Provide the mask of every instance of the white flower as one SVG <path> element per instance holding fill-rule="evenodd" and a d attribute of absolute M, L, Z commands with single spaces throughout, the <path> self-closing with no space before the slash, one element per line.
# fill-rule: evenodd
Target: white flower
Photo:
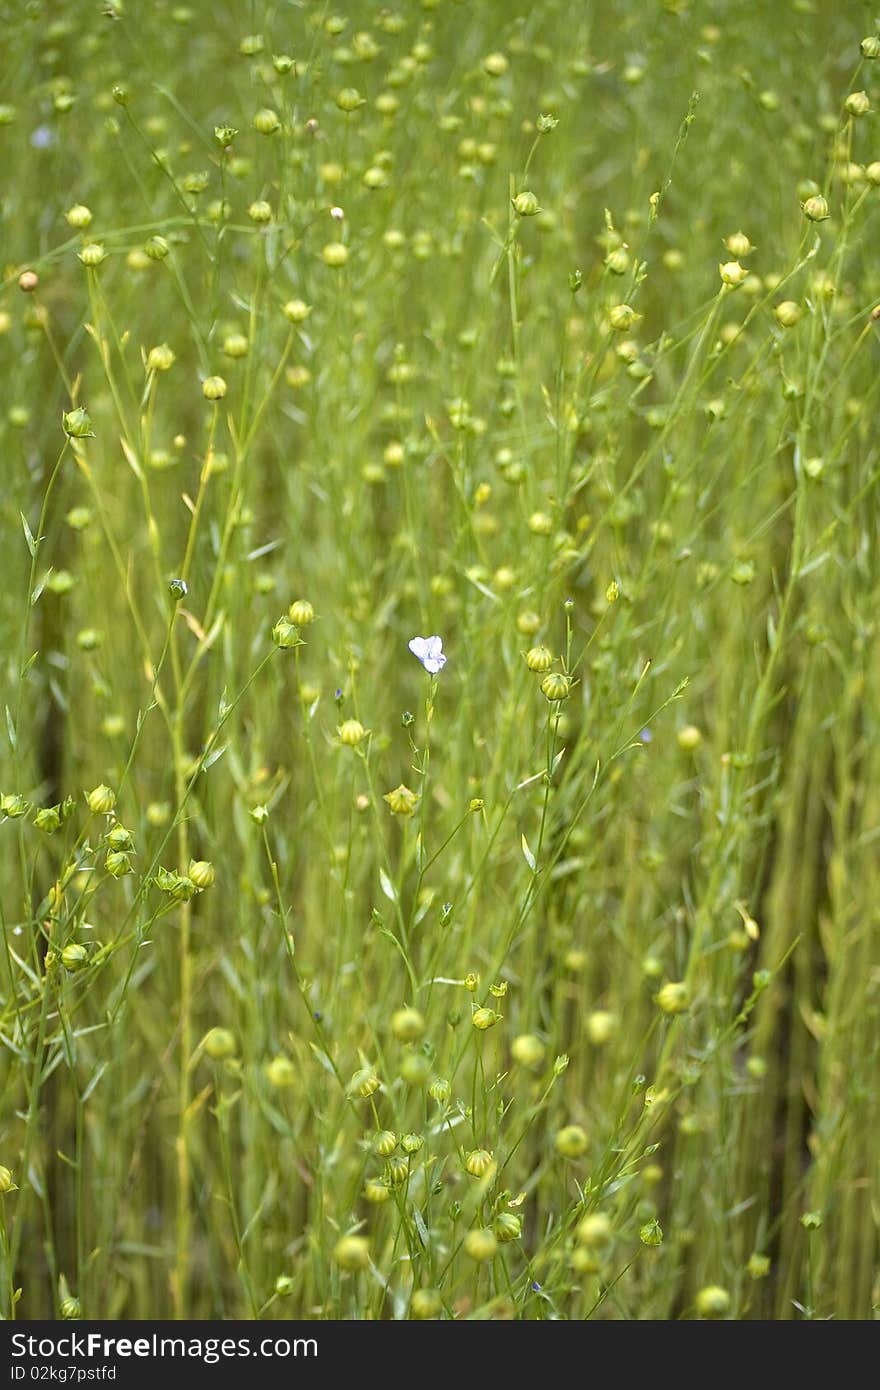
<path fill-rule="evenodd" d="M 435 675 L 441 670 L 446 663 L 447 658 L 442 651 L 442 639 L 438 636 L 434 635 L 426 638 L 414 637 L 408 644 L 410 651 L 415 655 L 430 674 Z"/>

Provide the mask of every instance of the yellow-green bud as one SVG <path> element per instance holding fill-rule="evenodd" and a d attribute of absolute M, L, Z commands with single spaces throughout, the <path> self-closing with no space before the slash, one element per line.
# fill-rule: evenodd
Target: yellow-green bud
<path fill-rule="evenodd" d="M 297 1081 L 297 1069 L 289 1058 L 283 1055 L 277 1055 L 269 1061 L 265 1068 L 266 1076 L 271 1086 L 277 1089 L 291 1088 Z"/>
<path fill-rule="evenodd" d="M 521 635 L 529 637 L 535 635 L 539 630 L 541 626 L 541 620 L 540 615 L 533 610 L 524 610 L 518 614 L 516 621 L 517 630 Z"/>
<path fill-rule="evenodd" d="M 344 243 L 336 241 L 328 243 L 324 246 L 321 253 L 322 259 L 327 266 L 334 268 L 339 268 L 345 265 L 348 259 L 348 250 Z"/>
<path fill-rule="evenodd" d="M 108 814 L 114 809 L 116 799 L 115 794 L 106 784 L 100 784 L 87 794 L 87 801 L 90 811 L 95 814 Z"/>
<path fill-rule="evenodd" d="M 562 673 L 552 672 L 545 676 L 541 684 L 541 691 L 549 702 L 560 702 L 568 698 L 571 688 L 570 678 Z"/>
<path fill-rule="evenodd" d="M 310 625 L 315 620 L 315 611 L 312 604 L 308 600 L 301 599 L 293 602 L 290 606 L 288 613 L 289 618 L 296 626 L 301 627 Z"/>
<path fill-rule="evenodd" d="M 235 1037 L 231 1031 L 222 1027 L 213 1027 L 205 1036 L 202 1043 L 203 1050 L 212 1060 L 224 1060 L 236 1054 L 237 1048 Z"/>
<path fill-rule="evenodd" d="M 302 323 L 308 318 L 312 311 L 312 306 L 299 299 L 292 299 L 284 304 L 282 311 L 285 317 L 292 323 Z"/>
<path fill-rule="evenodd" d="M 384 1181 L 377 1179 L 368 1179 L 364 1186 L 364 1199 L 372 1204 L 378 1205 L 387 1202 L 391 1196 L 391 1190 L 389 1185 Z"/>
<path fill-rule="evenodd" d="M 514 1039 L 511 1046 L 511 1052 L 515 1061 L 528 1068 L 535 1069 L 541 1066 L 545 1058 L 546 1052 L 544 1044 L 535 1034 L 522 1034 Z"/>
<path fill-rule="evenodd" d="M 537 215 L 541 210 L 537 196 L 531 191 L 525 190 L 516 195 L 513 200 L 513 207 L 518 216 L 523 217 L 529 217 Z"/>
<path fill-rule="evenodd" d="M 6 1194 L 13 1191 L 17 1190 L 12 1171 L 3 1165 L 0 1165 L 0 1195 Z"/>
<path fill-rule="evenodd" d="M 227 390 L 227 384 L 223 378 L 217 375 L 208 377 L 203 381 L 202 390 L 204 396 L 208 401 L 215 402 L 224 398 Z"/>
<path fill-rule="evenodd" d="M 401 1136 L 400 1143 L 401 1149 L 408 1155 L 412 1155 L 420 1151 L 424 1144 L 424 1137 L 416 1133 L 408 1133 Z"/>
<path fill-rule="evenodd" d="M 65 1320 L 78 1320 L 82 1318 L 82 1306 L 80 1301 L 76 1296 L 69 1295 L 61 1299 L 59 1306 L 60 1319 Z"/>
<path fill-rule="evenodd" d="M 265 824 L 269 817 L 269 811 L 267 806 L 262 804 L 253 807 L 250 811 L 250 817 L 256 825 L 261 826 Z"/>
<path fill-rule="evenodd" d="M 472 993 L 476 991 L 479 985 L 479 976 L 473 972 L 469 972 L 464 979 L 464 986 L 468 991 Z"/>
<path fill-rule="evenodd" d="M 369 1243 L 365 1237 L 350 1235 L 342 1238 L 334 1247 L 333 1256 L 336 1263 L 345 1271 L 354 1272 L 366 1269 L 369 1264 Z"/>
<path fill-rule="evenodd" d="M 93 242 L 86 244 L 78 254 L 78 257 L 83 265 L 88 268 L 95 268 L 99 266 L 106 257 L 106 251 L 102 243 Z"/>
<path fill-rule="evenodd" d="M 523 1220 L 521 1216 L 511 1212 L 501 1212 L 496 1217 L 493 1223 L 493 1231 L 499 1243 L 506 1243 L 519 1239 L 522 1232 Z"/>
<path fill-rule="evenodd" d="M 610 1242 L 612 1235 L 612 1225 L 609 1217 L 605 1213 L 593 1212 L 584 1216 L 577 1226 L 576 1235 L 578 1241 L 585 1247 L 589 1249 L 600 1249 L 604 1247 Z"/>
<path fill-rule="evenodd" d="M 497 1252 L 498 1242 L 494 1233 L 489 1228 L 483 1227 L 470 1230 L 464 1239 L 463 1247 L 466 1254 L 476 1262 L 486 1262 L 493 1259 Z"/>
<path fill-rule="evenodd" d="M 76 439 L 94 437 L 91 420 L 86 410 L 82 407 L 78 407 L 68 412 L 64 413 L 62 419 L 63 430 L 68 437 Z"/>
<path fill-rule="evenodd" d="M 277 1276 L 274 1286 L 274 1291 L 277 1296 L 285 1298 L 293 1295 L 296 1289 L 296 1284 L 294 1278 L 288 1275 L 281 1275 Z"/>
<path fill-rule="evenodd" d="M 551 536 L 553 529 L 553 517 L 547 512 L 538 510 L 532 513 L 528 519 L 528 525 L 529 529 L 533 534 L 543 536 Z"/>
<path fill-rule="evenodd" d="M 702 734 L 700 729 L 694 725 L 687 725 L 680 729 L 677 735 L 677 741 L 679 746 L 683 751 L 691 752 L 697 749 L 702 741 Z"/>
<path fill-rule="evenodd" d="M 747 1263 L 746 1269 L 749 1276 L 754 1280 L 766 1277 L 769 1272 L 771 1263 L 770 1259 L 767 1255 L 757 1252 L 753 1252 Z"/>
<path fill-rule="evenodd" d="M 416 1042 L 423 1036 L 425 1029 L 425 1021 L 423 1016 L 416 1008 L 407 1007 L 396 1011 L 391 1017 L 391 1029 L 393 1034 L 398 1041 L 407 1042 Z"/>
<path fill-rule="evenodd" d="M 754 249 L 754 248 L 748 237 L 743 232 L 739 231 L 728 236 L 725 240 L 724 244 L 726 248 L 733 257 L 737 259 L 743 258 L 749 255 Z"/>
<path fill-rule="evenodd" d="M 503 76 L 508 71 L 509 65 L 509 59 L 502 53 L 498 52 L 494 52 L 487 55 L 483 61 L 483 68 L 487 75 L 496 78 Z"/>
<path fill-rule="evenodd" d="M 579 1274 L 595 1274 L 601 1270 L 602 1262 L 596 1252 L 580 1245 L 572 1252 L 571 1259 L 572 1268 Z"/>
<path fill-rule="evenodd" d="M 582 1126 L 573 1124 L 564 1127 L 558 1131 L 555 1137 L 555 1148 L 561 1156 L 574 1159 L 580 1157 L 586 1152 L 588 1145 L 588 1137 Z"/>
<path fill-rule="evenodd" d="M 9 793 L 0 797 L 0 813 L 11 819 L 16 819 L 26 814 L 28 807 L 27 801 L 18 793 Z"/>
<path fill-rule="evenodd" d="M 349 1093 L 365 1099 L 373 1095 L 379 1088 L 381 1084 L 379 1077 L 369 1068 L 361 1068 L 354 1073 L 349 1083 L 348 1088 Z"/>
<path fill-rule="evenodd" d="M 144 246 L 144 251 L 149 260 L 160 261 L 167 257 L 170 249 L 169 244 L 163 236 L 159 235 L 154 235 L 148 239 Z"/>
<path fill-rule="evenodd" d="M 880 56 L 880 38 L 876 35 L 869 35 L 862 39 L 860 43 L 860 51 L 863 58 L 867 60 L 877 60 Z"/>
<path fill-rule="evenodd" d="M 866 166 L 865 171 L 866 177 L 869 183 L 876 186 L 880 183 L 880 161 L 872 161 Z"/>
<path fill-rule="evenodd" d="M 188 876 L 195 885 L 197 889 L 201 891 L 213 885 L 215 878 L 215 867 L 210 861 L 199 861 L 191 860 L 188 869 Z"/>
<path fill-rule="evenodd" d="M 723 1287 L 711 1285 L 705 1287 L 698 1292 L 695 1302 L 698 1313 L 705 1318 L 720 1318 L 729 1312 L 731 1304 L 730 1294 Z"/>
<path fill-rule="evenodd" d="M 350 719 L 343 722 L 339 727 L 337 731 L 340 743 L 348 747 L 355 747 L 361 743 L 368 734 L 361 722 L 355 719 Z"/>
<path fill-rule="evenodd" d="M 288 650 L 303 644 L 296 625 L 286 616 L 282 616 L 275 624 L 272 631 L 272 640 L 275 646 L 282 650 Z"/>
<path fill-rule="evenodd" d="M 266 200 L 260 199 L 252 202 L 248 208 L 248 216 L 255 224 L 262 225 L 268 224 L 272 219 L 272 209 L 271 204 Z M 241 352 L 240 356 L 245 355 Z"/>
<path fill-rule="evenodd" d="M 451 1087 L 449 1081 L 445 1078 L 436 1077 L 431 1082 L 428 1088 L 428 1095 L 439 1104 L 445 1104 L 449 1099 L 451 1092 Z"/>
<path fill-rule="evenodd" d="M 400 1067 L 400 1074 L 407 1083 L 414 1086 L 420 1086 L 426 1083 L 431 1070 L 430 1059 L 419 1052 L 411 1052 L 403 1058 Z"/>
<path fill-rule="evenodd" d="M 824 196 L 816 195 L 807 198 L 802 205 L 802 211 L 809 221 L 817 222 L 825 220 L 830 216 L 828 203 Z"/>
<path fill-rule="evenodd" d="M 494 1026 L 501 1020 L 502 1016 L 493 1010 L 485 1007 L 477 1009 L 473 1015 L 472 1020 L 473 1027 L 480 1031 L 486 1031 L 490 1029 Z"/>
<path fill-rule="evenodd" d="M 270 108 L 263 108 L 256 112 L 253 119 L 254 129 L 259 133 L 267 136 L 275 133 L 281 128 L 281 122 L 276 112 Z"/>
<path fill-rule="evenodd" d="M 343 88 L 336 95 L 335 100 L 337 107 L 342 111 L 348 114 L 356 110 L 364 103 L 364 99 L 356 88 Z"/>
<path fill-rule="evenodd" d="M 404 816 L 412 815 L 419 801 L 418 795 L 401 783 L 398 787 L 385 794 L 383 798 L 388 804 L 393 814 Z"/>
<path fill-rule="evenodd" d="M 76 204 L 71 207 L 65 215 L 68 223 L 72 228 L 79 230 L 84 230 L 89 226 L 92 220 L 92 214 L 90 209 L 86 205 Z"/>
<path fill-rule="evenodd" d="M 628 331 L 638 322 L 641 316 L 628 304 L 623 303 L 612 306 L 608 313 L 608 321 L 611 328 L 616 331 Z"/>
<path fill-rule="evenodd" d="M 528 669 L 533 672 L 542 673 L 549 671 L 554 659 L 551 650 L 545 646 L 537 646 L 530 649 L 526 654 L 525 658 Z"/>
<path fill-rule="evenodd" d="M 844 102 L 844 108 L 847 114 L 857 118 L 865 115 L 871 110 L 870 100 L 866 91 L 862 90 L 848 95 Z"/>
<path fill-rule="evenodd" d="M 730 287 L 739 286 L 747 277 L 748 273 L 738 260 L 732 260 L 719 266 L 719 272 L 723 285 Z"/>
<path fill-rule="evenodd" d="M 471 1177 L 482 1178 L 486 1176 L 494 1166 L 494 1160 L 491 1152 L 484 1149 L 476 1149 L 466 1155 L 465 1164 L 465 1170 Z"/>
<path fill-rule="evenodd" d="M 617 1030 L 619 1021 L 617 1015 L 612 1012 L 601 1010 L 591 1012 L 587 1019 L 586 1027 L 589 1040 L 596 1046 L 601 1046 L 607 1043 L 613 1037 Z"/>
<path fill-rule="evenodd" d="M 690 991 L 688 985 L 684 982 L 678 982 L 666 981 L 656 995 L 656 1001 L 661 1010 L 666 1014 L 673 1015 L 686 1012 L 690 1005 Z"/>
<path fill-rule="evenodd" d="M 383 1157 L 389 1157 L 394 1151 L 398 1144 L 398 1138 L 396 1134 L 389 1130 L 379 1131 L 374 1141 L 373 1146 L 376 1153 Z"/>
<path fill-rule="evenodd" d="M 36 828 L 44 833 L 50 834 L 59 828 L 61 821 L 61 809 L 60 804 L 52 807 L 41 808 L 34 814 L 33 823 Z"/>
<path fill-rule="evenodd" d="M 400 1156 L 396 1156 L 389 1159 L 386 1165 L 386 1177 L 389 1184 L 394 1187 L 402 1186 L 408 1179 L 410 1170 L 408 1160 Z"/>
<path fill-rule="evenodd" d="M 774 315 L 778 323 L 784 328 L 790 328 L 795 326 L 802 316 L 802 307 L 794 301 L 783 301 L 774 308 Z"/>
<path fill-rule="evenodd" d="M 73 972 L 83 969 L 88 964 L 88 953 L 86 947 L 78 943 L 69 943 L 61 952 L 61 962 L 67 970 Z"/>
<path fill-rule="evenodd" d="M 152 372 L 169 370 L 175 361 L 175 354 L 167 342 L 151 348 L 147 356 L 147 369 Z"/>
<path fill-rule="evenodd" d="M 430 1288 L 424 1288 L 413 1291 L 410 1307 L 411 1317 L 418 1320 L 428 1320 L 439 1316 L 442 1310 L 442 1300 L 438 1290 Z"/>
<path fill-rule="evenodd" d="M 249 343 L 247 338 L 244 334 L 236 333 L 226 336 L 223 342 L 222 349 L 224 355 L 234 360 L 241 359 L 247 355 L 249 348 Z"/>
<path fill-rule="evenodd" d="M 115 878 L 119 878 L 133 872 L 131 863 L 128 854 L 123 851 L 109 850 L 105 857 L 105 867 L 109 875 Z"/>

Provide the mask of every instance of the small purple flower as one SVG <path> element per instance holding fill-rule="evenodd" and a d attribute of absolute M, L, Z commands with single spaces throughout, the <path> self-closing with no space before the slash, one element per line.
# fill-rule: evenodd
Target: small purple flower
<path fill-rule="evenodd" d="M 54 131 L 48 125 L 40 125 L 34 129 L 30 137 L 30 143 L 33 148 L 38 149 L 47 149 L 56 143 L 56 137 Z"/>

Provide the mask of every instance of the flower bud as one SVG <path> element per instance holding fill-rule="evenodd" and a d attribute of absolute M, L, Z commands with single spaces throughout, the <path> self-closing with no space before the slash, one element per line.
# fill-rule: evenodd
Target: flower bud
<path fill-rule="evenodd" d="M 605 1213 L 593 1212 L 584 1216 L 579 1223 L 576 1230 L 576 1236 L 581 1245 L 589 1249 L 602 1249 L 610 1242 L 612 1235 L 612 1227 L 610 1219 Z"/>
<path fill-rule="evenodd" d="M 222 377 L 214 375 L 206 378 L 202 384 L 202 391 L 204 396 L 208 401 L 215 402 L 224 398 L 227 390 L 227 385 L 225 381 Z"/>
<path fill-rule="evenodd" d="M 425 1021 L 423 1016 L 416 1008 L 407 1007 L 396 1011 L 391 1017 L 391 1031 L 397 1040 L 403 1042 L 416 1042 L 423 1036 L 425 1029 Z"/>
<path fill-rule="evenodd" d="M 537 646 L 530 649 L 526 654 L 525 659 L 528 669 L 533 672 L 542 673 L 549 671 L 554 659 L 551 650 L 545 646 Z"/>
<path fill-rule="evenodd" d="M 29 803 L 18 793 L 11 793 L 0 796 L 0 813 L 10 819 L 18 819 L 27 813 Z"/>
<path fill-rule="evenodd" d="M 289 618 L 296 626 L 301 627 L 310 625 L 315 620 L 315 612 L 311 602 L 301 599 L 293 602 L 290 606 L 288 613 Z"/>
<path fill-rule="evenodd" d="M 235 1055 L 237 1051 L 237 1044 L 233 1033 L 228 1029 L 221 1027 L 212 1027 L 202 1040 L 202 1049 L 211 1059 L 220 1061 Z"/>
<path fill-rule="evenodd" d="M 94 437 L 94 433 L 92 429 L 92 423 L 87 411 L 82 407 L 78 407 L 63 414 L 62 421 L 63 430 L 68 437 L 76 439 Z"/>
<path fill-rule="evenodd" d="M 630 305 L 624 303 L 612 306 L 608 313 L 608 321 L 611 328 L 616 331 L 627 331 L 634 327 L 641 317 Z"/>
<path fill-rule="evenodd" d="M 378 1179 L 368 1179 L 364 1186 L 364 1199 L 374 1205 L 384 1204 L 391 1198 L 391 1187 L 385 1181 Z"/>
<path fill-rule="evenodd" d="M 83 969 L 88 964 L 88 951 L 84 945 L 77 943 L 69 943 L 61 952 L 61 962 L 68 971 L 73 972 Z"/>
<path fill-rule="evenodd" d="M 720 1318 L 729 1312 L 731 1304 L 730 1294 L 723 1287 L 711 1285 L 700 1290 L 696 1296 L 695 1305 L 698 1312 L 703 1318 Z"/>
<path fill-rule="evenodd" d="M 783 301 L 774 308 L 774 316 L 782 328 L 790 328 L 795 326 L 802 316 L 802 307 L 794 301 Z"/>
<path fill-rule="evenodd" d="M 355 719 L 350 719 L 343 722 L 338 728 L 337 733 L 341 744 L 348 747 L 356 747 L 366 738 L 367 732 L 361 722 Z"/>
<path fill-rule="evenodd" d="M 660 989 L 655 997 L 657 1004 L 664 1013 L 671 1015 L 685 1013 L 690 1006 L 690 993 L 688 985 L 684 982 L 675 982 L 667 981 Z"/>
<path fill-rule="evenodd" d="M 345 113 L 349 114 L 356 110 L 364 103 L 364 99 L 356 88 L 343 88 L 336 94 L 335 101 L 338 108 Z"/>
<path fill-rule="evenodd" d="M 401 783 L 399 786 L 388 793 L 384 794 L 383 798 L 388 804 L 393 814 L 406 817 L 412 815 L 419 801 L 419 796 Z"/>
<path fill-rule="evenodd" d="M 14 1181 L 12 1171 L 0 1164 L 0 1195 L 4 1195 L 10 1192 L 17 1190 L 17 1186 Z"/>
<path fill-rule="evenodd" d="M 877 60 L 880 56 L 880 38 L 876 35 L 869 35 L 862 39 L 860 43 L 860 51 L 863 58 L 867 60 Z"/>
<path fill-rule="evenodd" d="M 114 808 L 116 799 L 115 794 L 107 785 L 100 784 L 87 794 L 87 801 L 90 811 L 94 814 L 109 814 Z"/>
<path fill-rule="evenodd" d="M 261 826 L 265 824 L 269 817 L 269 811 L 267 806 L 261 804 L 251 808 L 250 812 L 250 816 L 252 820 L 256 825 Z"/>
<path fill-rule="evenodd" d="M 719 272 L 723 285 L 730 287 L 738 287 L 747 277 L 748 273 L 738 260 L 732 260 L 719 266 Z"/>
<path fill-rule="evenodd" d="M 225 336 L 222 346 L 223 354 L 233 360 L 239 360 L 245 357 L 249 350 L 249 343 L 247 337 L 239 332 Z"/>
<path fill-rule="evenodd" d="M 322 259 L 326 265 L 332 268 L 339 268 L 345 265 L 348 259 L 348 250 L 344 243 L 336 241 L 326 244 L 323 248 L 321 253 Z"/>
<path fill-rule="evenodd" d="M 294 1294 L 296 1287 L 295 1281 L 291 1276 L 282 1274 L 277 1277 L 274 1284 L 274 1291 L 277 1297 L 288 1297 Z"/>
<path fill-rule="evenodd" d="M 253 119 L 253 127 L 258 133 L 268 136 L 277 132 L 281 127 L 281 122 L 276 112 L 270 108 L 263 108 L 256 112 Z"/>
<path fill-rule="evenodd" d="M 550 672 L 541 683 L 541 691 L 549 702 L 560 702 L 568 698 L 571 688 L 570 678 L 562 673 Z"/>
<path fill-rule="evenodd" d="M 451 1094 L 451 1087 L 449 1081 L 445 1078 L 436 1077 L 431 1082 L 428 1088 L 428 1094 L 433 1100 L 439 1104 L 444 1104 L 448 1101 Z"/>
<path fill-rule="evenodd" d="M 400 1142 L 400 1146 L 404 1153 L 408 1155 L 412 1155 L 420 1151 L 424 1144 L 424 1139 L 422 1135 L 415 1133 L 408 1133 L 401 1136 Z"/>
<path fill-rule="evenodd" d="M 480 1031 L 487 1031 L 501 1021 L 502 1016 L 493 1010 L 485 1007 L 476 1010 L 472 1018 L 472 1023 L 473 1027 Z"/>
<path fill-rule="evenodd" d="M 282 616 L 275 624 L 272 631 L 272 640 L 275 646 L 282 650 L 288 650 L 304 644 L 300 636 L 296 626 L 287 616 Z"/>
<path fill-rule="evenodd" d="M 355 1272 L 366 1269 L 369 1264 L 369 1243 L 365 1237 L 350 1235 L 342 1238 L 335 1246 L 333 1252 L 333 1259 L 344 1271 Z"/>
<path fill-rule="evenodd" d="M 144 251 L 149 260 L 156 261 L 164 260 L 168 255 L 170 249 L 169 244 L 165 238 L 159 235 L 154 235 L 148 239 L 144 246 Z"/>
<path fill-rule="evenodd" d="M 604 1045 L 613 1037 L 617 1030 L 619 1021 L 617 1015 L 609 1011 L 599 1010 L 591 1013 L 588 1017 L 586 1023 L 587 1036 L 593 1045 L 598 1046 Z"/>
<path fill-rule="evenodd" d="M 686 725 L 677 733 L 677 742 L 679 747 L 686 752 L 691 752 L 696 750 L 702 741 L 702 734 L 699 728 L 694 725 Z"/>
<path fill-rule="evenodd" d="M 515 211 L 519 217 L 529 217 L 537 215 L 541 210 L 537 196 L 532 192 L 527 190 L 521 192 L 514 197 L 513 202 L 513 206 Z"/>
<path fill-rule="evenodd" d="M 484 1177 L 495 1167 L 492 1153 L 484 1149 L 477 1149 L 467 1153 L 465 1161 L 465 1170 L 471 1176 L 479 1179 Z"/>
<path fill-rule="evenodd" d="M 499 1243 L 507 1243 L 519 1239 L 522 1233 L 523 1217 L 512 1212 L 501 1212 L 496 1217 L 493 1223 L 493 1231 Z"/>
<path fill-rule="evenodd" d="M 299 299 L 292 299 L 284 304 L 282 310 L 285 317 L 292 323 L 298 324 L 303 322 L 308 318 L 312 311 L 312 306 Z"/>
<path fill-rule="evenodd" d="M 743 258 L 747 256 L 755 249 L 749 239 L 743 232 L 739 231 L 728 236 L 725 240 L 724 244 L 726 248 L 733 257 L 737 259 Z"/>
<path fill-rule="evenodd" d="M 487 75 L 496 78 L 503 76 L 508 71 L 509 65 L 509 59 L 502 53 L 498 52 L 494 52 L 487 55 L 483 61 L 483 68 Z"/>
<path fill-rule="evenodd" d="M 288 1057 L 278 1054 L 266 1064 L 265 1073 L 270 1085 L 277 1089 L 284 1089 L 292 1087 L 296 1082 L 298 1073 L 294 1064 Z"/>
<path fill-rule="evenodd" d="M 438 1290 L 431 1288 L 424 1288 L 413 1291 L 410 1306 L 411 1317 L 418 1320 L 426 1320 L 438 1317 L 442 1310 L 442 1300 Z"/>
<path fill-rule="evenodd" d="M 61 809 L 60 804 L 52 807 L 41 808 L 34 814 L 33 823 L 36 828 L 44 833 L 50 834 L 59 828 L 61 821 Z"/>
<path fill-rule="evenodd" d="M 770 1269 L 770 1259 L 767 1255 L 754 1251 L 747 1262 L 746 1271 L 751 1279 L 755 1280 L 766 1277 Z"/>
<path fill-rule="evenodd" d="M 828 203 L 824 196 L 818 194 L 808 197 L 802 204 L 802 210 L 805 216 L 812 222 L 819 222 L 827 219 L 830 215 Z"/>
<path fill-rule="evenodd" d="M 69 1295 L 60 1300 L 59 1307 L 60 1318 L 63 1320 L 78 1320 L 82 1318 L 82 1306 L 79 1298 Z"/>
<path fill-rule="evenodd" d="M 90 209 L 86 205 L 76 204 L 71 207 L 65 215 L 68 225 L 77 230 L 84 230 L 89 226 L 92 220 L 92 214 Z"/>
<path fill-rule="evenodd" d="M 514 1039 L 511 1046 L 511 1052 L 515 1061 L 530 1069 L 536 1069 L 541 1066 L 545 1058 L 546 1052 L 544 1044 L 535 1034 L 521 1034 Z"/>
<path fill-rule="evenodd" d="M 39 283 L 39 278 L 36 272 L 30 270 L 26 270 L 20 274 L 18 281 L 19 288 L 24 293 L 31 293 L 35 291 Z"/>
<path fill-rule="evenodd" d="M 389 1157 L 394 1151 L 398 1144 L 398 1136 L 393 1132 L 389 1130 L 383 1130 L 378 1133 L 373 1142 L 373 1148 L 376 1153 L 383 1157 Z"/>
<path fill-rule="evenodd" d="M 361 1068 L 352 1075 L 348 1085 L 349 1094 L 366 1099 L 373 1095 L 381 1087 L 381 1082 L 378 1076 L 369 1068 Z"/>
<path fill-rule="evenodd" d="M 463 1247 L 466 1254 L 476 1262 L 486 1262 L 494 1258 L 497 1252 L 498 1241 L 493 1231 L 486 1227 L 471 1229 L 464 1239 Z"/>
<path fill-rule="evenodd" d="M 858 118 L 868 114 L 871 108 L 870 104 L 870 100 L 866 91 L 862 90 L 848 95 L 844 102 L 844 109 L 850 116 Z"/>
<path fill-rule="evenodd" d="M 400 1067 L 400 1074 L 409 1085 L 420 1086 L 426 1083 L 431 1070 L 429 1058 L 418 1052 L 412 1052 L 403 1058 Z"/>
<path fill-rule="evenodd" d="M 103 244 L 96 242 L 86 244 L 78 254 L 78 258 L 85 267 L 90 268 L 95 268 L 99 266 L 106 257 L 106 252 Z"/>
<path fill-rule="evenodd" d="M 386 1178 L 391 1187 L 399 1187 L 405 1184 L 409 1176 L 409 1164 L 407 1159 L 400 1156 L 390 1158 L 386 1166 Z"/>
<path fill-rule="evenodd" d="M 213 885 L 215 878 L 215 869 L 213 864 L 208 861 L 199 861 L 191 860 L 187 872 L 190 879 L 198 890 L 201 891 Z"/>
<path fill-rule="evenodd" d="M 561 1156 L 574 1159 L 580 1157 L 586 1152 L 588 1145 L 588 1136 L 581 1125 L 568 1125 L 558 1131 L 555 1137 L 555 1148 Z"/>
<path fill-rule="evenodd" d="M 164 372 L 169 370 L 176 359 L 173 350 L 166 342 L 151 348 L 147 356 L 147 370 L 151 372 Z"/>
<path fill-rule="evenodd" d="M 122 851 L 109 850 L 105 857 L 105 868 L 110 877 L 119 878 L 133 872 L 132 864 L 127 853 Z"/>

